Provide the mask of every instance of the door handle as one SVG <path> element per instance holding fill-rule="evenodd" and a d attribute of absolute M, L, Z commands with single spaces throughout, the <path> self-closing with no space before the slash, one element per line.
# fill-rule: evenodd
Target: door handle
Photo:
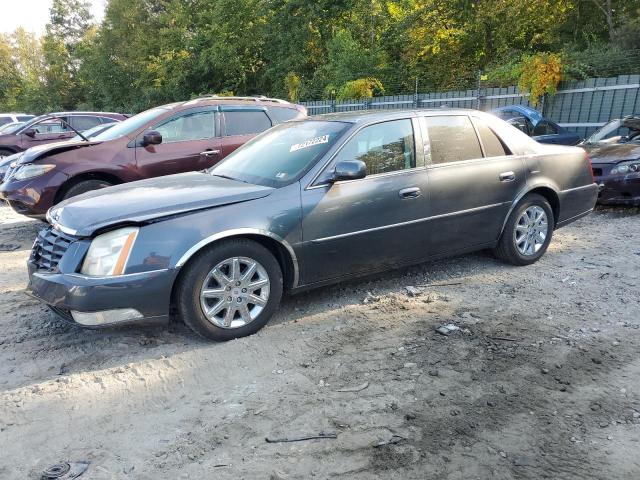
<path fill-rule="evenodd" d="M 220 150 L 216 149 L 217 150 L 206 150 L 200 153 L 200 155 L 207 157 L 208 157 L 220 154 Z"/>
<path fill-rule="evenodd" d="M 504 172 L 499 175 L 499 178 L 501 182 L 509 182 L 514 181 L 516 177 L 514 172 L 512 171 L 508 171 L 510 172 Z"/>
<path fill-rule="evenodd" d="M 405 199 L 416 198 L 420 196 L 421 192 L 420 188 L 416 187 L 411 187 L 400 190 L 399 193 L 398 191 L 400 198 Z"/>

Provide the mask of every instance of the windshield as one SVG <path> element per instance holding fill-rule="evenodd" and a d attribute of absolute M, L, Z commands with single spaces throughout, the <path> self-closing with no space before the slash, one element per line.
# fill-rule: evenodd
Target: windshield
<path fill-rule="evenodd" d="M 84 137 L 88 139 L 95 137 L 101 133 L 107 130 L 118 123 L 116 122 L 112 123 L 106 124 L 101 124 L 81 132 Z M 79 135 L 75 135 L 72 140 L 76 140 L 79 141 L 84 139 Z"/>
<path fill-rule="evenodd" d="M 135 132 L 146 124 L 169 110 L 167 107 L 158 107 L 140 113 L 123 121 L 118 123 L 113 127 L 93 138 L 98 141 L 106 141 L 116 139 L 126 135 L 128 136 Z"/>
<path fill-rule="evenodd" d="M 0 127 L 0 132 L 3 134 L 8 134 L 13 133 L 18 130 L 21 126 L 23 126 L 25 122 L 14 122 L 16 123 L 11 123 L 6 125 L 2 127 Z"/>
<path fill-rule="evenodd" d="M 330 149 L 351 124 L 333 121 L 302 121 L 282 124 L 263 133 L 235 151 L 223 161 L 209 170 L 212 175 L 227 177 L 250 183 L 278 188 L 296 181 L 312 167 L 316 161 Z"/>
<path fill-rule="evenodd" d="M 621 127 L 621 123 L 620 119 L 616 119 L 609 122 L 604 125 L 588 138 L 585 143 L 591 144 L 600 142 L 606 138 L 611 136 L 615 136 L 619 128 Z"/>

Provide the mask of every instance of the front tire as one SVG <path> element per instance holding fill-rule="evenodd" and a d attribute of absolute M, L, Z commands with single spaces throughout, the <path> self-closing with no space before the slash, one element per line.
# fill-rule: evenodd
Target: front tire
<path fill-rule="evenodd" d="M 258 331 L 268 322 L 279 305 L 283 290 L 283 280 L 281 268 L 275 257 L 264 247 L 258 243 L 247 239 L 232 239 L 220 242 L 202 251 L 185 266 L 178 284 L 176 301 L 179 313 L 185 324 L 198 334 L 210 340 L 223 341 L 250 335 Z"/>
<path fill-rule="evenodd" d="M 62 200 L 66 200 L 67 199 L 87 192 L 104 188 L 114 185 L 112 183 L 102 180 L 86 180 L 78 183 L 70 187 L 63 195 Z"/>
<path fill-rule="evenodd" d="M 551 242 L 555 221 L 553 211 L 546 198 L 537 194 L 527 194 L 513 210 L 510 215 L 494 252 L 497 257 L 507 262 L 520 266 L 533 264 L 543 256 Z"/>

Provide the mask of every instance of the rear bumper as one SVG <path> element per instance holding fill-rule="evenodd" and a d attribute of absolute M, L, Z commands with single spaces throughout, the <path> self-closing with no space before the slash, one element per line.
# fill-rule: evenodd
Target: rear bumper
<path fill-rule="evenodd" d="M 589 214 L 595 206 L 598 194 L 598 185 L 594 183 L 562 191 L 559 193 L 560 213 L 556 223 L 556 228 L 562 227 Z"/>
<path fill-rule="evenodd" d="M 169 269 L 111 277 L 89 277 L 78 274 L 49 273 L 33 270 L 33 266 L 29 265 L 29 282 L 27 293 L 49 306 L 54 311 L 66 319 L 88 327 L 97 327 L 145 322 L 166 322 L 169 317 L 170 297 L 177 270 Z"/>

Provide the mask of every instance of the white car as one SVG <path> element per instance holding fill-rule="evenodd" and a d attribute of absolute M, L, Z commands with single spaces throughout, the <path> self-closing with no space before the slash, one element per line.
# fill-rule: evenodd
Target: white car
<path fill-rule="evenodd" d="M 7 124 L 11 123 L 20 122 L 25 122 L 34 118 L 35 118 L 35 115 L 20 113 L 0 113 L 0 127 Z"/>

